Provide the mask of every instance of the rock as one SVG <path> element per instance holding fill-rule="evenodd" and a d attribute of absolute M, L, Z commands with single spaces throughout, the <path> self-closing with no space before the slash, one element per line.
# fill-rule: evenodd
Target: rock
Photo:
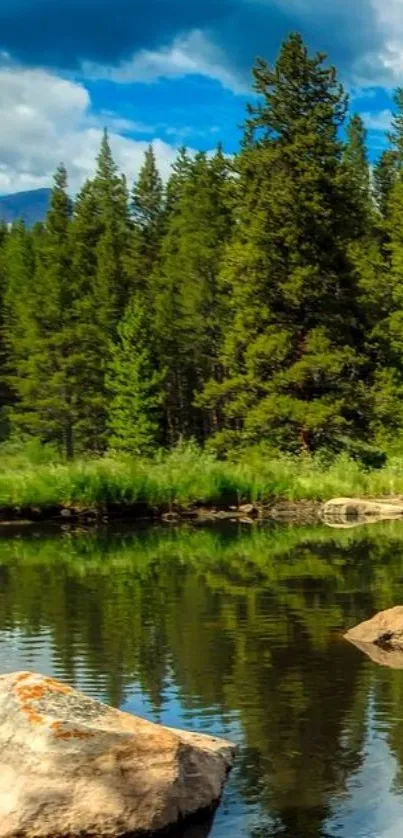
<path fill-rule="evenodd" d="M 348 638 L 352 644 L 356 646 L 359 650 L 369 657 L 376 664 L 398 670 L 403 669 L 403 649 L 391 649 L 383 648 L 373 643 L 362 643 Z"/>
<path fill-rule="evenodd" d="M 179 513 L 175 512 L 166 512 L 161 516 L 163 521 L 169 523 L 174 522 L 176 522 L 181 519 Z"/>
<path fill-rule="evenodd" d="M 248 504 L 244 504 L 240 506 L 238 510 L 241 515 L 245 517 L 246 517 L 250 516 L 254 514 L 257 515 L 258 511 L 254 504 L 250 503 Z"/>
<path fill-rule="evenodd" d="M 278 522 L 290 524 L 299 523 L 305 524 L 312 523 L 318 523 L 321 519 L 321 503 L 317 501 L 293 501 L 283 500 L 262 508 L 261 513 L 262 517 Z"/>
<path fill-rule="evenodd" d="M 322 519 L 326 522 L 334 523 L 336 521 L 346 523 L 352 519 L 371 520 L 388 520 L 398 518 L 403 516 L 403 502 L 400 500 L 385 500 L 381 499 L 371 500 L 351 498 L 336 498 L 325 503 L 322 508 Z"/>
<path fill-rule="evenodd" d="M 226 741 L 207 736 L 165 728 L 114 709 L 85 696 L 64 684 L 38 674 L 22 673 L 0 676 L 0 838 L 76 838 L 90 835 L 105 838 L 144 835 L 178 823 L 189 816 L 213 806 L 219 800 L 225 779 L 234 759 L 234 746 Z"/>
<path fill-rule="evenodd" d="M 356 644 L 374 644 L 384 649 L 394 649 L 403 650 L 403 606 L 396 606 L 396 607 L 383 611 L 377 614 L 371 619 L 362 623 L 348 631 L 345 636 L 346 639 Z"/>

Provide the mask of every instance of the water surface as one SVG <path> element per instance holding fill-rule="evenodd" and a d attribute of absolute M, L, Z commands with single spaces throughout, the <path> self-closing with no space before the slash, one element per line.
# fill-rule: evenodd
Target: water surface
<path fill-rule="evenodd" d="M 238 760 L 213 823 L 187 829 L 186 838 L 280 838 L 400 838 L 403 833 L 403 672 L 377 666 L 341 638 L 343 630 L 382 608 L 403 603 L 403 523 L 343 531 L 321 528 L 279 528 L 231 527 L 224 529 L 155 529 L 142 531 L 41 533 L 34 530 L 3 532 L 0 538 L 0 672 L 29 669 L 58 676 L 91 695 L 155 721 L 228 737 L 239 744 Z"/>

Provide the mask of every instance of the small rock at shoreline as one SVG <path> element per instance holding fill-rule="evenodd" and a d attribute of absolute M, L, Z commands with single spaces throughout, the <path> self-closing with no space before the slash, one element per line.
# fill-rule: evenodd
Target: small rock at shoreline
<path fill-rule="evenodd" d="M 399 650 L 403 651 L 403 606 L 396 606 L 396 607 L 380 612 L 370 619 L 350 629 L 345 635 L 346 639 L 356 644 L 372 644 L 386 650 Z"/>
<path fill-rule="evenodd" d="M 373 643 L 362 643 L 348 638 L 350 643 L 366 655 L 371 660 L 378 665 L 387 667 L 392 669 L 399 670 L 403 669 L 403 649 L 399 648 L 383 648 Z"/>
<path fill-rule="evenodd" d="M 326 502 L 323 506 L 321 515 L 324 522 L 329 522 L 333 523 L 337 521 L 344 523 L 353 520 L 362 520 L 371 521 L 396 519 L 403 517 L 403 503 L 401 500 L 387 499 L 378 499 L 372 500 L 356 498 L 336 498 Z"/>

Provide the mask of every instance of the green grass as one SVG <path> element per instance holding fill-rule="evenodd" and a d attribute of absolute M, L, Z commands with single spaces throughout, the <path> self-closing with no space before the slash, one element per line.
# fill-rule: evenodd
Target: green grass
<path fill-rule="evenodd" d="M 396 454 L 390 457 L 386 466 L 377 470 L 367 470 L 357 462 L 342 455 L 327 466 L 318 458 L 265 454 L 261 450 L 249 451 L 236 461 L 220 461 L 191 444 L 180 446 L 169 453 L 160 453 L 152 459 L 109 456 L 102 458 L 77 460 L 70 464 L 59 461 L 53 452 L 45 452 L 35 447 L 24 451 L 16 451 L 9 447 L 0 450 L 0 506 L 9 507 L 32 505 L 42 507 L 62 504 L 95 505 L 113 503 L 125 504 L 144 503 L 152 507 L 188 506 L 197 502 L 204 504 L 233 504 L 250 501 L 264 503 L 276 499 L 301 500 L 324 500 L 337 496 L 380 496 L 403 495 L 403 456 Z"/>

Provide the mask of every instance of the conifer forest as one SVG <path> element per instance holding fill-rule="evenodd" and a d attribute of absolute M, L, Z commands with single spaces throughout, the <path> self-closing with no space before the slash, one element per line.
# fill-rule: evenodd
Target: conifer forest
<path fill-rule="evenodd" d="M 403 89 L 396 91 L 394 119 L 387 148 L 373 165 L 369 160 L 364 122 L 349 109 L 348 97 L 324 54 L 311 55 L 300 36 L 294 33 L 283 43 L 274 67 L 259 58 L 253 70 L 253 85 L 239 153 L 230 157 L 220 145 L 212 154 L 180 149 L 167 182 L 162 181 L 151 145 L 134 185 L 117 170 L 106 131 L 98 156 L 95 175 L 72 200 L 68 180 L 68 159 L 55 173 L 50 207 L 45 222 L 26 229 L 21 222 L 0 230 L 0 424 L 1 440 L 31 437 L 56 446 L 66 459 L 109 451 L 146 455 L 191 438 L 220 457 L 263 442 L 275 450 L 288 453 L 343 452 L 375 456 L 403 431 Z"/>

